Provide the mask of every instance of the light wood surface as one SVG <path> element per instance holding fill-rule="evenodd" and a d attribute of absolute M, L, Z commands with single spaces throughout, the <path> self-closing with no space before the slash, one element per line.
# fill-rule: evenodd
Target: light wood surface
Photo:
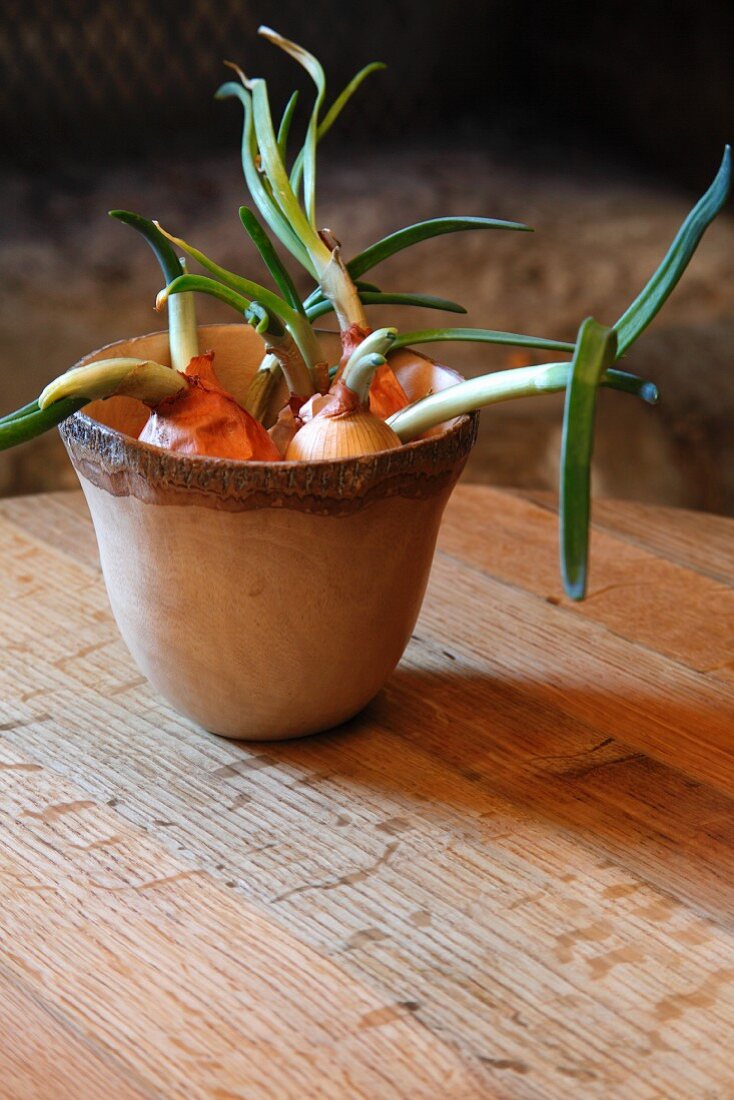
<path fill-rule="evenodd" d="M 224 1100 L 559 1098 L 727 1100 L 734 1088 L 734 521 L 633 505 L 598 506 L 589 600 L 573 606 L 561 596 L 557 578 L 555 518 L 551 502 L 462 485 L 449 506 L 424 610 L 405 658 L 383 694 L 347 728 L 304 741 L 250 746 L 216 739 L 176 716 L 141 679 L 115 631 L 98 570 L 94 540 L 80 493 L 0 502 L 0 1081 L 8 1100 L 177 1097 Z"/>

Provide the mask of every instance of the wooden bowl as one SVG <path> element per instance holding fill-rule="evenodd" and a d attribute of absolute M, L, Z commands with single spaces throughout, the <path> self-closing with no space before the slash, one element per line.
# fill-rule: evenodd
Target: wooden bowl
<path fill-rule="evenodd" d="M 475 439 L 477 414 L 453 421 L 428 438 L 397 449 L 359 458 L 310 464 L 245 462 L 175 454 L 136 440 L 148 414 L 139 403 L 123 397 L 92 403 L 63 423 L 60 430 L 90 508 L 112 612 L 129 650 L 146 677 L 181 712 L 214 733 L 233 738 L 273 740 L 305 735 L 335 726 L 358 712 L 382 687 L 400 659 L 415 624 L 426 587 L 442 512 Z M 215 368 L 222 384 L 241 399 L 264 351 L 260 338 L 245 324 L 201 327 L 199 347 L 215 351 Z M 457 381 L 457 375 L 412 352 L 396 354 L 394 366 L 411 399 Z M 167 333 L 156 333 L 109 345 L 82 360 L 131 355 L 169 363 Z"/>

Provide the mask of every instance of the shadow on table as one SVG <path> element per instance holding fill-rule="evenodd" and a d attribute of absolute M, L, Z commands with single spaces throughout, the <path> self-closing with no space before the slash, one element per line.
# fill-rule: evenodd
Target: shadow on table
<path fill-rule="evenodd" d="M 518 824 L 536 819 L 570 831 L 605 864 L 609 859 L 725 924 L 733 925 L 734 837 L 734 800 L 726 792 L 734 780 L 734 768 L 719 770 L 716 787 L 646 754 L 653 727 L 657 738 L 669 735 L 661 755 L 680 759 L 686 770 L 713 773 L 705 742 L 695 743 L 696 730 L 726 746 L 733 722 L 722 710 L 646 696 L 643 688 L 622 698 L 594 687 L 552 685 L 463 674 L 431 674 L 400 668 L 378 698 L 351 722 L 320 737 L 278 745 L 277 761 L 389 792 L 420 816 L 427 808 L 444 816 L 448 828 L 466 833 L 467 825 L 491 839 L 492 819 L 517 814 Z M 371 744 L 377 738 L 383 746 L 386 732 L 407 746 L 387 761 Z M 613 731 L 625 730 L 619 741 Z"/>

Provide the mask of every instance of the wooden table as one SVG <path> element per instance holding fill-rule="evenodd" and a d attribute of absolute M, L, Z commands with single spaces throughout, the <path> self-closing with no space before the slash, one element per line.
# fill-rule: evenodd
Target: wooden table
<path fill-rule="evenodd" d="M 195 728 L 156 697 L 131 664 L 110 617 L 84 503 L 79 493 L 1 502 L 0 727 L 0 1093 L 9 1100 L 87 1100 L 161 1097 L 470 1100 L 474 1098 L 734 1098 L 734 888 L 734 521 L 631 504 L 597 505 L 591 597 L 580 606 L 562 599 L 557 578 L 555 517 L 550 502 L 464 485 L 450 505 L 424 611 L 405 659 L 378 701 L 345 729 L 299 742 L 252 746 L 220 740 Z"/>

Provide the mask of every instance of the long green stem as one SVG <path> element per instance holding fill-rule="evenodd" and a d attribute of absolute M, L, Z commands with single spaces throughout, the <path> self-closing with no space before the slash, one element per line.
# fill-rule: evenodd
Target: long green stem
<path fill-rule="evenodd" d="M 522 223 L 481 217 L 442 217 L 414 224 L 399 230 L 378 241 L 348 262 L 347 267 L 351 276 L 355 279 L 393 255 L 415 244 L 441 235 L 470 230 L 485 230 L 502 229 L 525 232 L 532 232 L 532 228 Z"/>
<path fill-rule="evenodd" d="M 176 295 L 168 300 L 169 347 L 172 367 L 183 374 L 192 358 L 199 355 L 199 346 L 195 299 L 194 293 Z M 182 271 L 186 275 L 186 264 L 182 257 L 181 262 Z"/>
<path fill-rule="evenodd" d="M 301 207 L 283 162 L 282 148 L 274 131 L 266 82 L 260 79 L 249 80 L 240 72 L 243 88 L 228 85 L 220 90 L 220 95 L 236 94 L 245 107 L 245 134 L 243 138 L 243 165 L 252 196 L 261 214 L 290 251 L 316 278 L 327 298 L 331 299 L 342 332 L 353 326 L 367 329 L 367 318 L 353 282 L 341 258 L 339 246 L 329 249 L 315 227 L 315 160 L 318 112 L 323 98 L 323 72 L 318 62 L 303 49 L 263 27 L 268 37 L 294 56 L 306 67 L 317 85 L 317 100 L 311 115 L 303 153 L 306 211 Z"/>
<path fill-rule="evenodd" d="M 316 269 L 308 253 L 273 196 L 271 188 L 259 169 L 259 155 L 253 120 L 253 108 L 251 93 L 243 86 L 234 82 L 228 82 L 220 87 L 214 98 L 221 99 L 235 97 L 239 99 L 243 107 L 244 117 L 241 156 L 244 174 L 251 196 L 262 216 L 276 235 L 296 259 L 313 277 L 317 279 Z"/>
<path fill-rule="evenodd" d="M 384 304 L 414 306 L 435 309 L 448 312 L 463 314 L 467 312 L 465 308 L 459 304 L 450 300 L 430 295 L 362 290 L 357 286 L 360 299 L 363 305 L 380 305 Z M 306 312 L 308 319 L 312 321 L 332 311 L 334 307 L 330 301 L 321 298 L 307 308 Z"/>
<path fill-rule="evenodd" d="M 33 401 L 11 412 L 0 417 L 0 425 L 10 421 L 14 421 L 23 417 L 34 413 L 38 411 L 38 402 L 36 398 Z"/>
<path fill-rule="evenodd" d="M 261 79 L 253 79 L 249 84 L 252 100 L 254 128 L 263 168 L 271 184 L 273 196 L 285 218 L 307 252 L 316 271 L 320 274 L 329 262 L 330 256 L 329 250 L 320 238 L 294 194 L 282 160 L 272 122 L 266 82 Z"/>
<path fill-rule="evenodd" d="M 651 322 L 679 281 L 696 249 L 705 231 L 722 208 L 728 197 L 731 183 L 732 165 L 731 148 L 727 144 L 718 173 L 709 188 L 691 210 L 683 222 L 660 265 L 641 292 L 614 325 L 617 336 L 617 357 L 621 357 Z"/>
<path fill-rule="evenodd" d="M 474 342 L 522 347 L 572 353 L 575 347 L 573 343 L 494 330 L 467 328 L 425 330 L 400 334 L 393 345 L 393 349 L 424 343 L 451 342 Z"/>
<path fill-rule="evenodd" d="M 315 194 L 317 144 L 328 131 L 345 105 L 367 76 L 383 67 L 379 62 L 368 65 L 357 74 L 336 99 L 323 120 L 319 123 L 319 115 L 325 96 L 325 78 L 322 66 L 314 56 L 297 44 L 281 36 L 267 27 L 260 27 L 259 32 L 294 58 L 310 75 L 317 89 L 303 146 L 295 161 L 289 180 L 291 192 L 296 199 L 302 174 L 305 210 L 306 216 L 312 228 L 316 230 Z M 321 288 L 332 304 L 342 332 L 352 326 L 367 328 L 367 319 L 352 277 L 342 260 L 338 246 L 333 249 L 326 265 L 303 234 L 298 234 L 309 251 L 318 273 Z M 269 143 L 270 136 L 266 117 L 263 121 L 263 130 L 258 129 L 257 100 L 258 90 L 253 87 L 256 131 L 262 152 L 261 136 Z M 291 214 L 290 197 L 286 193 L 281 182 L 275 186 L 289 203 L 287 214 Z M 268 173 L 272 169 L 278 178 L 281 166 L 268 160 Z"/>
<path fill-rule="evenodd" d="M 240 219 L 247 233 L 260 254 L 270 273 L 289 306 L 302 314 L 306 313 L 297 290 L 287 270 L 276 253 L 270 240 L 255 216 L 247 207 L 243 206 L 239 210 Z"/>
<path fill-rule="evenodd" d="M 300 261 L 299 251 L 305 250 L 308 258 L 305 266 L 315 275 L 327 297 L 333 302 L 336 315 L 342 331 L 353 325 L 366 328 L 367 320 L 354 284 L 341 259 L 339 248 L 329 249 L 316 231 L 314 221 L 315 152 L 316 142 L 315 122 L 323 91 L 318 73 L 310 66 L 311 55 L 269 31 L 271 37 L 290 52 L 298 51 L 297 55 L 315 78 L 319 89 L 316 111 L 312 114 L 304 154 L 307 212 L 303 210 L 291 185 L 273 126 L 266 82 L 261 79 L 246 80 L 247 87 L 236 93 L 245 105 L 247 128 L 250 118 L 254 129 L 254 146 L 251 138 L 243 142 L 243 160 L 247 160 L 246 174 L 253 198 L 261 213 L 273 230 Z M 296 237 L 299 246 L 295 251 L 289 237 Z M 260 172 L 252 163 L 259 156 Z M 262 183 L 262 176 L 268 181 L 268 188 Z M 283 223 L 286 228 L 286 237 L 282 232 Z"/>
<path fill-rule="evenodd" d="M 423 398 L 390 417 L 387 422 L 403 442 L 409 442 L 440 423 L 489 405 L 517 398 L 564 391 L 571 376 L 571 363 L 551 363 L 496 372 L 467 380 Z M 602 375 L 602 385 L 637 395 L 650 404 L 656 403 L 658 397 L 657 390 L 653 383 L 642 380 L 626 372 L 610 369 Z"/>
<path fill-rule="evenodd" d="M 318 125 L 317 136 L 319 142 L 327 134 L 348 102 L 368 76 L 385 68 L 384 63 L 375 62 L 369 64 L 357 73 L 336 98 Z M 290 175 L 291 185 L 295 193 L 298 193 L 303 170 L 304 152 L 303 148 L 296 157 Z"/>
<path fill-rule="evenodd" d="M 299 97 L 299 93 L 296 89 L 292 94 L 286 105 L 282 115 L 278 130 L 277 137 L 278 146 L 284 163 L 286 162 L 288 139 L 293 118 Z"/>
<path fill-rule="evenodd" d="M 566 593 L 574 600 L 584 599 L 587 584 L 591 483 L 591 462 L 594 440 L 594 426 L 598 389 L 602 379 L 615 360 L 617 349 L 617 334 L 615 330 L 602 325 L 590 317 L 580 327 L 566 391 L 560 465 L 559 521 L 561 570 Z"/>
<path fill-rule="evenodd" d="M 258 29 L 260 34 L 292 56 L 309 74 L 316 88 L 316 94 L 308 124 L 302 154 L 305 211 L 311 226 L 316 229 L 315 196 L 316 164 L 316 149 L 318 141 L 318 118 L 325 94 L 325 75 L 322 66 L 314 56 L 300 46 L 267 27 L 262 26 Z M 297 194 L 297 189 L 293 187 L 293 193 Z M 277 150 L 281 153 L 280 143 Z"/>
<path fill-rule="evenodd" d="M 11 448 L 37 437 L 57 425 L 87 404 L 87 398 L 65 398 L 44 409 L 40 409 L 36 406 L 35 410 L 29 411 L 27 406 L 17 412 L 25 415 L 10 415 L 0 420 L 0 451 Z"/>
<path fill-rule="evenodd" d="M 332 304 L 342 333 L 353 325 L 363 329 L 369 328 L 366 315 L 357 289 L 341 257 L 339 245 L 332 250 L 329 263 L 320 273 L 319 282 L 324 295 Z"/>

